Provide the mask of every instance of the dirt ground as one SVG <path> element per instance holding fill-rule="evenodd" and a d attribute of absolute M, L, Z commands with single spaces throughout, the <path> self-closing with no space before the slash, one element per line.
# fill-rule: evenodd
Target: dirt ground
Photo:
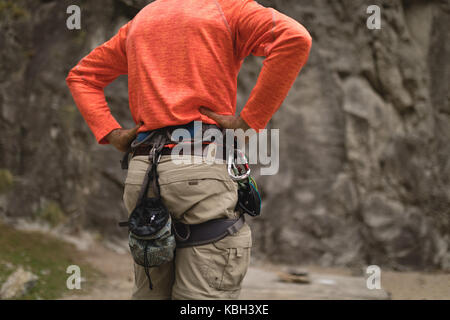
<path fill-rule="evenodd" d="M 366 280 L 363 275 L 354 276 L 354 270 L 342 268 L 323 268 L 315 266 L 305 266 L 301 269 L 307 271 L 310 284 L 302 284 L 281 282 L 279 278 L 279 272 L 286 269 L 282 266 L 268 265 L 254 262 L 250 268 L 244 280 L 240 299 L 250 300 L 275 299 L 363 299 L 450 299 L 450 274 L 440 273 L 429 273 L 382 271 L 381 280 L 382 290 L 368 290 L 366 284 Z M 129 254 L 122 248 L 107 248 L 99 243 L 94 243 L 84 252 L 86 261 L 102 272 L 103 276 L 99 278 L 87 295 L 72 296 L 68 299 L 102 300 L 107 299 L 130 299 L 133 283 L 132 260 Z"/>
<path fill-rule="evenodd" d="M 436 272 L 429 273 L 421 272 L 408 272 L 386 271 L 382 271 L 381 278 L 381 287 L 390 295 L 390 299 L 395 300 L 450 300 L 450 273 Z M 306 268 L 313 273 L 320 274 L 329 274 L 349 276 L 353 275 L 353 271 L 349 269 L 339 268 L 325 268 L 314 266 Z"/>

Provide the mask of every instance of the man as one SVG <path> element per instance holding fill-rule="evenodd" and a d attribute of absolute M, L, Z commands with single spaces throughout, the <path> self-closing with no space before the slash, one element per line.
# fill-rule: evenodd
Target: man
<path fill-rule="evenodd" d="M 114 37 L 91 52 L 70 71 L 67 81 L 77 106 L 100 144 L 110 143 L 120 151 L 126 151 L 139 132 L 140 139 L 152 130 L 170 126 L 191 128 L 193 120 L 217 125 L 224 129 L 263 129 L 282 103 L 308 57 L 311 45 L 311 37 L 304 27 L 294 20 L 271 8 L 264 7 L 252 0 L 157 0 L 143 8 L 134 19 L 122 27 Z M 177 249 L 175 261 L 150 270 L 154 290 L 149 290 L 143 267 L 135 264 L 135 285 L 133 299 L 236 299 L 249 264 L 251 243 L 251 231 L 246 223 L 238 232 L 221 240 L 204 245 Z M 197 224 L 220 218 L 236 219 L 237 184 L 229 178 L 224 164 L 175 164 L 165 155 L 158 166 L 162 198 L 175 220 L 188 224 Z M 136 127 L 124 130 L 112 116 L 105 100 L 103 88 L 122 74 L 128 74 L 129 105 Z M 240 115 L 235 117 L 238 73 L 244 58 L 251 54 L 266 57 L 256 85 Z M 146 156 L 136 156 L 130 162 L 124 193 L 124 203 L 130 213 L 134 208 L 148 164 Z"/>

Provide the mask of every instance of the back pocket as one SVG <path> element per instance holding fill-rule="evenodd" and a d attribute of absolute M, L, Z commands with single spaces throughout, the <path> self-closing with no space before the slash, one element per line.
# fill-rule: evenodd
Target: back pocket
<path fill-rule="evenodd" d="M 235 211 L 238 197 L 237 192 L 237 184 L 229 176 L 225 165 L 215 164 L 210 165 L 205 163 L 197 164 L 193 163 L 189 164 L 175 164 L 172 162 L 164 162 L 159 165 L 159 179 L 162 197 L 167 207 L 171 212 L 175 220 L 187 224 L 198 224 L 212 219 L 225 218 L 234 219 L 237 215 Z"/>

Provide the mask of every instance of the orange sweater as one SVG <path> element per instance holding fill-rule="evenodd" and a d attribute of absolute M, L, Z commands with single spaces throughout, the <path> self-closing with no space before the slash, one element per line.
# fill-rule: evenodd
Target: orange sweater
<path fill-rule="evenodd" d="M 185 124 L 195 120 L 201 120 L 208 124 L 215 122 L 199 112 L 199 106 L 205 106 L 219 114 L 234 115 L 236 109 L 237 77 L 244 58 L 251 54 L 265 57 L 257 83 L 240 115 L 255 130 L 263 129 L 282 103 L 302 67 L 306 63 L 311 45 L 311 37 L 305 28 L 293 19 L 271 8 L 264 7 L 252 0 L 157 0 L 146 6 L 111 39 L 98 47 L 80 61 L 70 72 L 66 80 L 76 104 L 99 143 L 107 143 L 105 136 L 113 130 L 121 127 L 111 114 L 102 89 L 122 74 L 128 74 L 129 106 L 135 123 L 143 122 L 140 132 L 167 126 Z"/>

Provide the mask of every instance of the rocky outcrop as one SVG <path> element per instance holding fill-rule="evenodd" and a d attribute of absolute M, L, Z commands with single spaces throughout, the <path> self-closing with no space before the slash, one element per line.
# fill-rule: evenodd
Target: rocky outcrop
<path fill-rule="evenodd" d="M 34 287 L 38 278 L 37 276 L 30 272 L 25 270 L 20 266 L 15 272 L 10 275 L 2 285 L 0 291 L 0 299 L 5 299 L 18 298 L 26 294 L 30 289 Z"/>
<path fill-rule="evenodd" d="M 353 265 L 376 264 L 382 267 L 428 269 L 450 269 L 450 149 L 449 60 L 450 52 L 449 35 L 450 7 L 446 1 L 424 1 L 377 0 L 370 3 L 381 6 L 381 30 L 369 30 L 366 26 L 366 1 L 260 0 L 261 5 L 271 6 L 303 23 L 311 33 L 314 41 L 310 59 L 280 110 L 268 126 L 280 129 L 280 170 L 278 175 L 258 177 L 264 199 L 263 216 L 251 222 L 254 232 L 255 254 L 261 258 L 292 263 L 319 263 L 323 265 Z M 107 39 L 142 6 L 143 1 L 128 0 L 79 2 L 82 9 L 82 30 L 70 30 L 65 27 L 66 7 L 78 1 L 0 1 L 1 52 L 0 85 L 0 166 L 13 174 L 14 180 L 7 191 L 2 189 L 0 207 L 7 216 L 33 216 L 55 202 L 67 217 L 64 221 L 75 228 L 87 227 L 100 229 L 106 234 L 124 232 L 116 229 L 116 222 L 125 215 L 121 199 L 124 174 L 119 168 L 119 154 L 110 147 L 98 146 L 78 112 L 63 81 L 71 67 L 90 50 Z M 128 109 L 126 77 L 112 84 L 106 91 L 113 113 L 126 128 L 133 125 Z M 243 106 L 256 80 L 262 59 L 249 57 L 244 65 L 239 80 L 238 106 Z"/>
<path fill-rule="evenodd" d="M 305 24 L 311 30 L 314 42 L 310 60 L 287 99 L 282 110 L 273 118 L 272 126 L 282 128 L 280 140 L 285 144 L 281 147 L 282 169 L 279 176 L 263 178 L 263 187 L 266 200 L 264 221 L 254 223 L 259 227 L 256 236 L 262 244 L 262 251 L 272 258 L 294 262 L 319 261 L 324 264 L 360 264 L 369 263 L 397 268 L 410 267 L 421 268 L 450 267 L 449 250 L 450 212 L 448 186 L 449 161 L 448 156 L 448 110 L 449 67 L 448 56 L 450 48 L 448 44 L 449 6 L 443 2 L 417 1 L 375 1 L 381 8 L 382 30 L 369 30 L 365 26 L 367 4 L 363 1 L 297 2 L 273 1 L 275 7 Z"/>

